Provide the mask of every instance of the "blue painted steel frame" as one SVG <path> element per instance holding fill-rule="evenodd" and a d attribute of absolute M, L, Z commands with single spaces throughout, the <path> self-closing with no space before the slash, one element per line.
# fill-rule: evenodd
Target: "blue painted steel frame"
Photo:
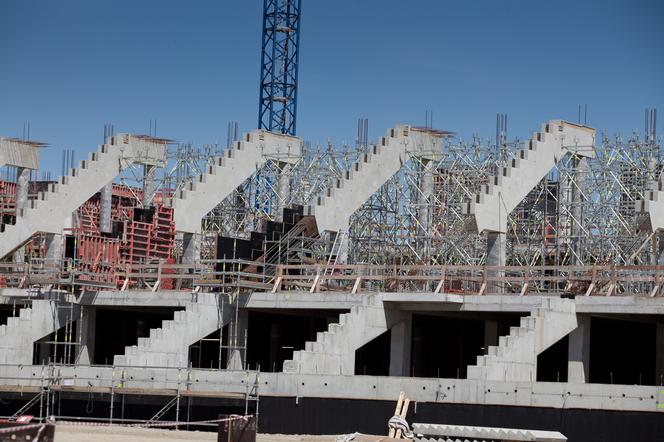
<path fill-rule="evenodd" d="M 297 88 L 298 78 L 299 43 L 301 8 L 301 0 L 264 0 L 260 88 L 259 105 L 258 127 L 272 132 L 292 135 L 296 134 Z"/>

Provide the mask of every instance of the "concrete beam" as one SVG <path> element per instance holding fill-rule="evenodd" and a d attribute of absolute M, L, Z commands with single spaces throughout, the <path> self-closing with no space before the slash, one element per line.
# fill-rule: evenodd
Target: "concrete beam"
<path fill-rule="evenodd" d="M 661 387 L 654 386 L 534 382 L 492 381 L 459 379 L 415 378 L 372 376 L 351 376 L 289 373 L 260 373 L 260 396 L 277 396 L 297 398 L 323 398 L 366 399 L 394 401 L 402 390 L 413 402 L 428 403 L 473 404 L 542 407 L 562 409 L 585 409 L 646 412 L 651 413 L 657 412 L 659 404 L 664 403 L 664 394 L 660 393 Z M 246 393 L 247 383 L 247 371 L 148 368 L 142 367 L 123 369 L 123 384 L 124 388 L 171 389 L 182 388 L 182 379 L 189 379 L 188 391 L 211 394 Z M 113 367 L 58 366 L 59 378 L 67 380 L 86 393 L 90 390 L 89 382 L 94 387 L 108 387 L 114 371 Z M 0 366 L 0 376 L 16 379 L 23 386 L 40 387 L 42 366 Z"/>

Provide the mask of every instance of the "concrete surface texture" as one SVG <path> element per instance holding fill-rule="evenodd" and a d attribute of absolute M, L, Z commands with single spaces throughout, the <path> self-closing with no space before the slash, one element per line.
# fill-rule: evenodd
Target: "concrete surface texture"
<path fill-rule="evenodd" d="M 406 151 L 416 151 L 429 152 L 434 151 L 440 144 L 440 136 L 416 129 L 409 126 L 399 125 L 394 128 L 388 130 L 386 136 L 382 137 L 378 145 L 371 146 L 368 153 L 363 154 L 359 161 L 353 164 L 352 170 L 346 171 L 344 177 L 336 180 L 333 187 L 328 187 L 323 194 L 315 198 L 306 209 L 306 214 L 315 215 L 319 232 L 327 231 L 332 232 L 347 231 L 350 216 L 357 210 L 388 180 L 399 170 L 407 159 Z"/>
<path fill-rule="evenodd" d="M 282 161 L 294 161 L 300 156 L 302 141 L 298 138 L 286 135 L 275 134 L 260 130 L 255 130 L 246 134 L 221 156 L 214 158 L 213 164 L 207 166 L 206 172 L 200 175 L 196 180 L 189 183 L 187 187 L 176 194 L 172 201 L 176 231 L 196 234 L 201 232 L 201 221 L 206 214 L 219 204 L 259 168 L 266 161 L 271 157 L 278 158 Z"/>
<path fill-rule="evenodd" d="M 188 356 L 189 346 L 217 330 L 231 320 L 231 307 L 213 293 L 198 293 L 194 301 L 186 303 L 186 308 L 175 312 L 173 320 L 162 321 L 162 327 L 150 330 L 150 337 L 138 338 L 138 344 L 126 347 L 124 355 L 115 355 L 114 360 L 114 365 L 184 367 L 188 366 Z"/>
<path fill-rule="evenodd" d="M 653 232 L 664 229 L 664 172 L 659 176 L 659 180 L 650 184 L 650 190 L 646 192 L 646 198 L 638 201 L 636 206 L 638 212 L 647 217 L 647 225 Z"/>
<path fill-rule="evenodd" d="M 511 327 L 509 335 L 499 337 L 499 346 L 490 346 L 487 355 L 477 356 L 477 365 L 468 367 L 468 379 L 517 381 L 532 382 L 536 380 L 537 370 L 537 356 L 548 348 L 567 335 L 578 326 L 574 301 L 565 299 L 543 298 L 541 307 L 536 309 L 530 316 L 520 318 L 520 327 Z"/>
<path fill-rule="evenodd" d="M 11 364 L 32 364 L 34 349 L 33 343 L 65 325 L 66 321 L 78 317 L 79 306 L 75 305 L 70 309 L 64 304 L 47 300 L 32 300 L 32 308 L 21 308 L 17 317 L 8 317 L 6 325 L 0 325 L 0 363 Z"/>
<path fill-rule="evenodd" d="M 80 161 L 79 167 L 70 169 L 67 175 L 60 178 L 57 184 L 50 184 L 48 191 L 39 193 L 38 198 L 31 201 L 22 211 L 18 212 L 16 224 L 4 224 L 4 231 L 0 233 L 0 257 L 4 257 L 26 242 L 37 232 L 42 232 L 60 235 L 74 211 L 104 186 L 115 178 L 119 172 L 135 160 L 145 161 L 149 155 L 166 154 L 160 145 L 154 146 L 143 138 L 137 138 L 129 134 L 120 134 L 108 139 L 106 144 L 101 144 L 96 152 L 90 152 L 87 159 Z"/>
<path fill-rule="evenodd" d="M 565 153 L 571 152 L 580 155 L 592 155 L 595 138 L 595 133 L 594 129 L 558 120 L 553 120 L 542 125 L 541 131 L 534 133 L 532 137 L 526 144 L 526 148 L 520 151 L 518 157 L 514 159 L 505 167 L 499 169 L 497 175 L 493 176 L 493 180 L 483 186 L 482 190 L 466 207 L 466 212 L 474 216 L 474 223 L 469 226 L 473 231 L 482 232 L 505 232 L 507 216 L 528 194 L 539 182 L 549 172 Z"/>
<path fill-rule="evenodd" d="M 284 372 L 293 373 L 309 373 L 355 375 L 355 351 L 365 344 L 381 335 L 397 323 L 403 320 L 401 312 L 383 306 L 379 296 L 370 295 L 363 298 L 363 305 L 353 305 L 349 313 L 340 314 L 338 323 L 330 324 L 327 331 L 317 333 L 317 340 L 313 342 L 306 342 L 304 350 L 294 352 L 292 360 L 284 361 L 283 368 Z"/>
<path fill-rule="evenodd" d="M 25 141 L 13 138 L 0 137 L 0 166 L 11 166 L 35 170 L 38 168 L 39 156 L 39 150 L 40 144 L 35 142 Z"/>

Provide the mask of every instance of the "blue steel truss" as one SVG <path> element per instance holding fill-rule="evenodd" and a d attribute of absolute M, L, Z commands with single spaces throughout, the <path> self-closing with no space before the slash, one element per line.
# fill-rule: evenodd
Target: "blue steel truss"
<path fill-rule="evenodd" d="M 301 0 L 264 0 L 262 47 L 258 128 L 273 132 L 296 135 L 296 124 L 299 41 L 301 6 Z"/>

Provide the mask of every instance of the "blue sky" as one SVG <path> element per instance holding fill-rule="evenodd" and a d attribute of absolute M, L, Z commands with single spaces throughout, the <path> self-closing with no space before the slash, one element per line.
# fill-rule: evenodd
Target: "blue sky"
<path fill-rule="evenodd" d="M 298 114 L 298 135 L 313 142 L 353 142 L 357 117 L 369 118 L 370 138 L 375 138 L 396 123 L 424 124 L 426 110 L 433 110 L 435 127 L 454 131 L 466 139 L 474 132 L 489 138 L 495 133 L 495 113 L 508 113 L 510 136 L 525 137 L 545 120 L 556 118 L 576 120 L 578 104 L 589 104 L 589 124 L 609 132 L 642 130 L 644 107 L 659 107 L 659 127 L 664 130 L 664 3 L 660 0 L 605 1 L 473 0 L 303 0 Z M 59 171 L 62 148 L 74 148 L 79 159 L 101 141 L 104 123 L 113 123 L 117 132 L 148 133 L 150 119 L 158 119 L 158 135 L 198 145 L 225 140 L 228 120 L 238 121 L 242 132 L 255 128 L 257 118 L 262 0 L 189 1 L 148 0 L 0 0 L 0 135 L 21 137 L 24 122 L 30 121 L 32 138 L 50 143 L 42 162 L 44 169 Z"/>

